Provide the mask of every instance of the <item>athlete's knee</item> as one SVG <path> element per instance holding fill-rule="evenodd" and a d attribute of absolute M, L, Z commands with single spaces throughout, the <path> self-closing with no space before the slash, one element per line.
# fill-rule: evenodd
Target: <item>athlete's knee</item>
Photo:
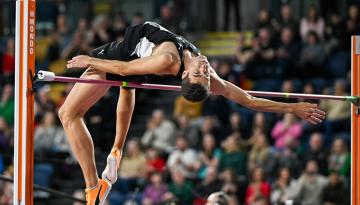
<path fill-rule="evenodd" d="M 77 110 L 71 109 L 67 106 L 65 104 L 61 106 L 58 112 L 58 115 L 60 120 L 63 125 L 63 126 L 67 126 L 76 119 L 79 118 L 80 118 L 84 115 L 80 113 Z"/>

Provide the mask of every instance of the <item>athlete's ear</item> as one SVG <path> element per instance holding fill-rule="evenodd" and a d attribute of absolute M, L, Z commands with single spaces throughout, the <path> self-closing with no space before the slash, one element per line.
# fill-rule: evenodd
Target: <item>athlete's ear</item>
<path fill-rule="evenodd" d="M 189 76 L 189 72 L 186 70 L 184 70 L 182 74 L 182 79 L 184 79 L 188 77 Z"/>

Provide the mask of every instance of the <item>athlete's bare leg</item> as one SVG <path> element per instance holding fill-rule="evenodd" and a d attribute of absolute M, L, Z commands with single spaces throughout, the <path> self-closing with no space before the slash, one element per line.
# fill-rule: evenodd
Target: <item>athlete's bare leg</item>
<path fill-rule="evenodd" d="M 124 143 L 127 135 L 131 120 L 135 104 L 135 89 L 127 89 L 121 88 L 118 102 L 117 107 L 116 131 L 116 134 L 113 147 L 114 148 L 121 150 L 123 149 Z"/>
<path fill-rule="evenodd" d="M 127 89 L 121 88 L 118 102 L 117 107 L 116 133 L 113 147 L 107 159 L 107 165 L 105 169 L 102 174 L 102 179 L 107 179 L 110 183 L 114 184 L 117 179 L 117 170 L 119 166 L 122 154 L 123 147 L 125 142 L 128 131 L 130 124 L 134 108 L 135 102 L 135 89 Z"/>
<path fill-rule="evenodd" d="M 94 153 L 94 147 L 92 139 L 88 130 L 83 120 L 84 115 L 92 105 L 93 105 L 109 90 L 110 86 L 104 86 L 92 84 L 85 84 L 77 83 L 72 89 L 59 111 L 59 117 L 63 126 L 73 151 L 80 165 L 85 179 L 86 186 L 88 189 L 97 185 L 98 177 L 96 169 Z M 83 73 L 82 78 L 102 80 L 106 79 L 106 73 L 90 68 Z"/>

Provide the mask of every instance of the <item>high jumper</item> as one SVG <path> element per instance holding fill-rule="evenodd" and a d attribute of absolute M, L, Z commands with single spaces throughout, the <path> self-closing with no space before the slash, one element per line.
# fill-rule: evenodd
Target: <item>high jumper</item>
<path fill-rule="evenodd" d="M 204 101 L 209 94 L 220 95 L 236 103 L 253 110 L 265 112 L 291 113 L 313 124 L 321 123 L 325 117 L 325 113 L 319 109 L 316 104 L 304 103 L 282 103 L 260 98 L 254 97 L 235 85 L 219 77 L 210 65 L 206 57 L 202 55 L 196 47 L 185 39 L 169 31 L 165 28 L 153 22 L 144 22 L 146 23 L 127 28 L 123 41 L 110 42 L 93 50 L 91 56 L 83 55 L 77 56 L 68 61 L 67 68 L 72 69 L 87 68 L 80 78 L 92 80 L 106 80 L 136 82 L 146 82 L 157 76 L 172 75 L 182 80 L 181 87 L 181 93 L 188 101 L 197 102 Z M 81 167 L 86 182 L 86 199 L 88 205 L 94 205 L 98 197 L 100 205 L 104 204 L 112 185 L 116 181 L 123 148 L 133 112 L 135 103 L 135 89 L 121 89 L 117 105 L 116 120 L 116 133 L 113 147 L 107 159 L 107 165 L 102 175 L 102 179 L 99 179 L 95 163 L 93 142 L 84 122 L 83 117 L 90 107 L 96 103 L 109 89 L 112 85 L 85 84 L 77 83 L 72 89 L 59 111 L 59 117 L 64 128 L 73 151 Z"/>

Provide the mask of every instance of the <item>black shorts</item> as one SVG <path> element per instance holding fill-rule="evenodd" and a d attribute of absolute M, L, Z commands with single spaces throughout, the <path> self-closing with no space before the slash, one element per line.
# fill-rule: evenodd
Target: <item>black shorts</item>
<path fill-rule="evenodd" d="M 128 50 L 127 52 L 125 47 L 124 49 L 124 43 L 122 42 L 114 41 L 101 46 L 91 51 L 91 56 L 102 59 L 115 60 L 126 61 L 130 61 L 138 58 L 135 56 L 129 56 Z M 110 73 L 106 73 L 106 79 L 108 80 L 119 81 L 132 82 L 145 83 L 150 81 L 153 77 L 153 75 L 135 75 L 123 76 L 115 74 Z"/>

